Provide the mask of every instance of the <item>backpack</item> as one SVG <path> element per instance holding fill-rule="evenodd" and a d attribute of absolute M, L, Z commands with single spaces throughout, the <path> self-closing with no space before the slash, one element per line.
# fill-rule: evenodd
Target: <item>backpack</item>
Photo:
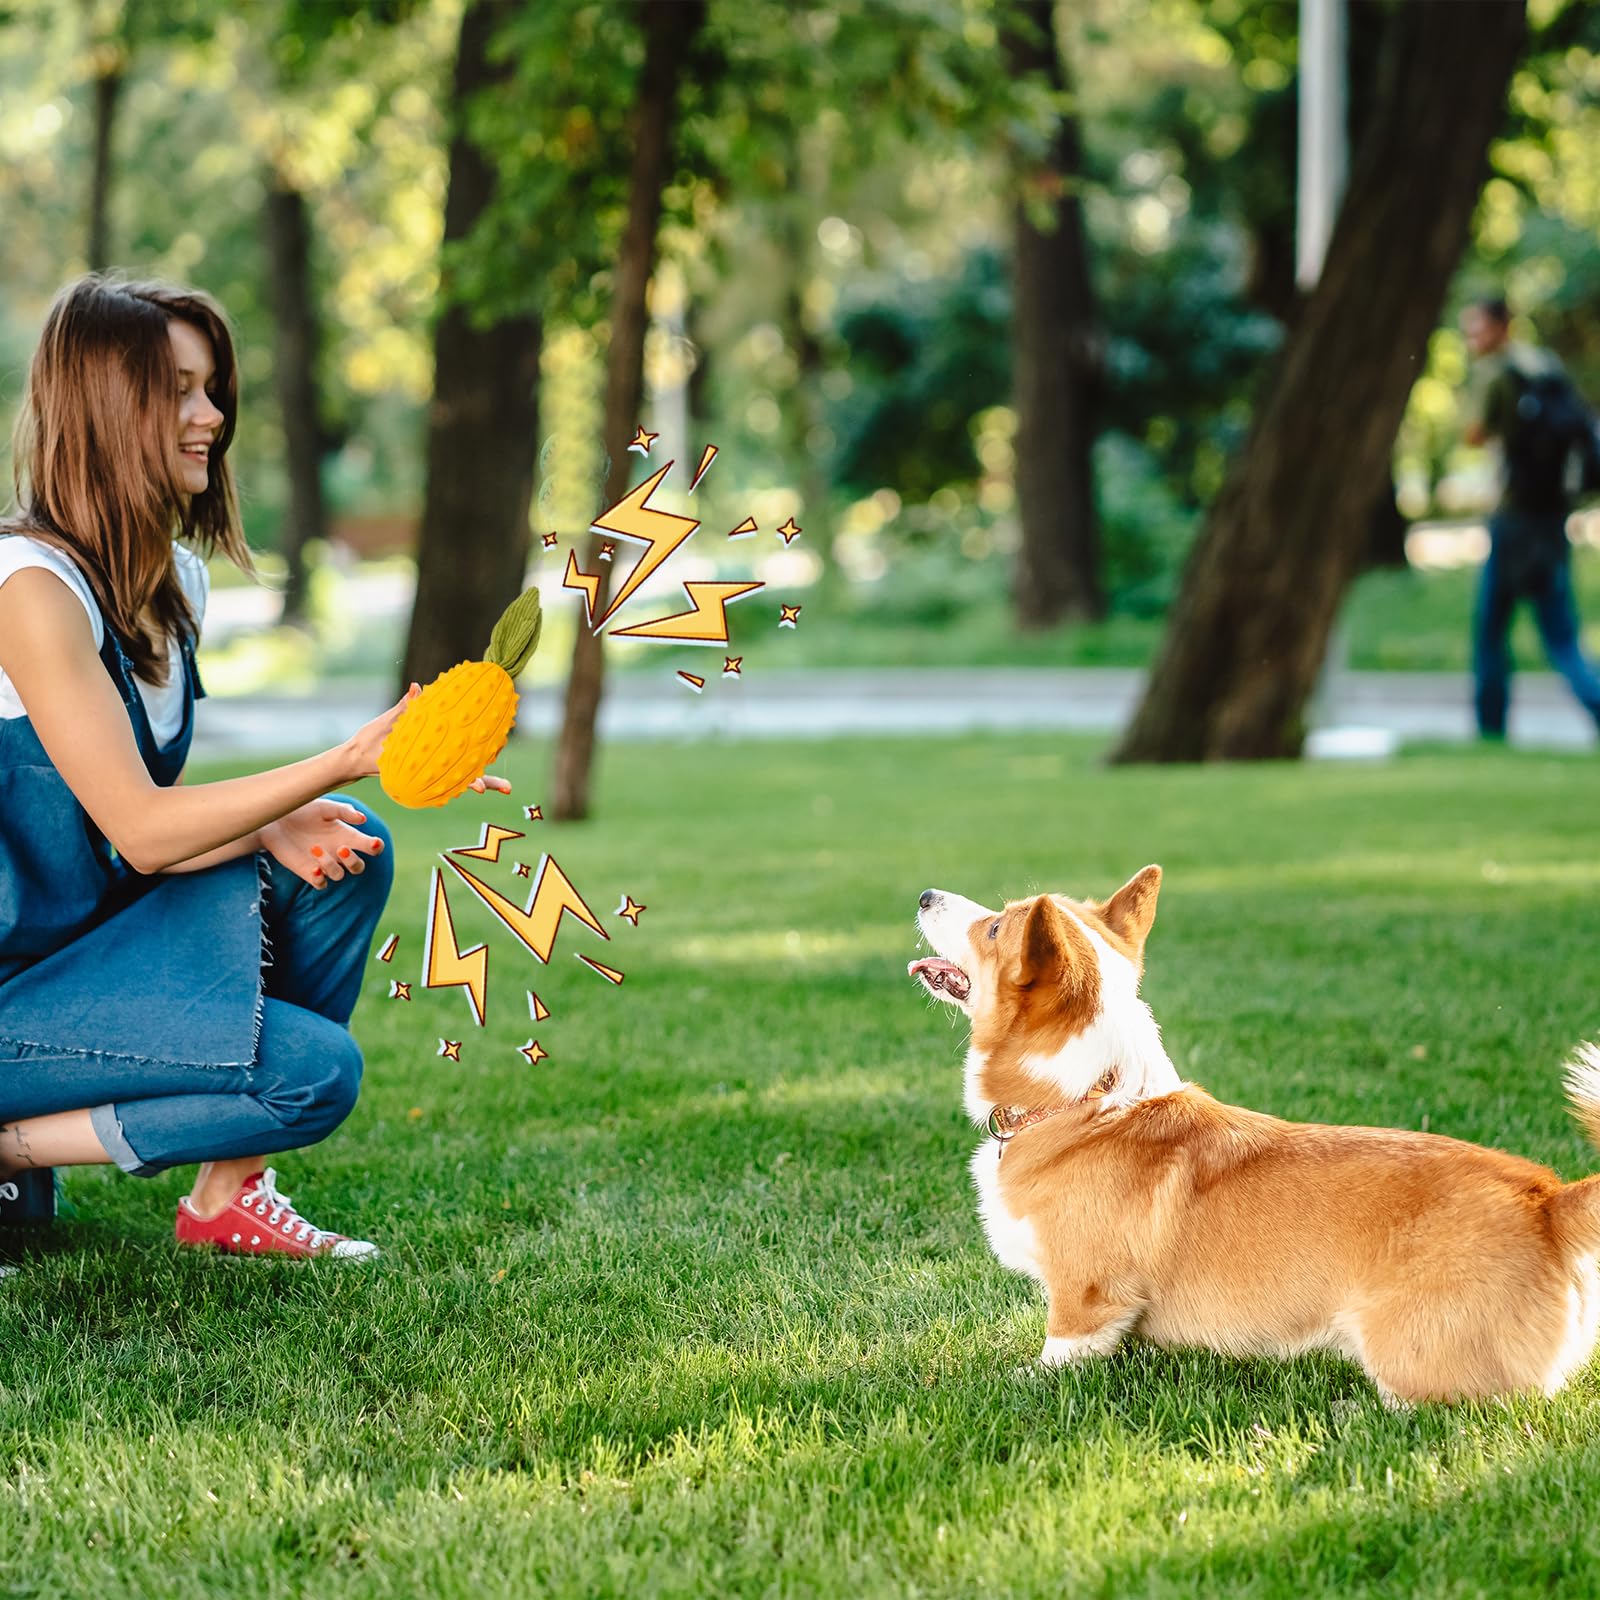
<path fill-rule="evenodd" d="M 1504 441 L 1510 498 L 1529 511 L 1565 512 L 1573 500 L 1600 489 L 1600 426 L 1570 378 L 1560 367 L 1531 373 L 1509 365 L 1506 370 L 1515 395 L 1515 420 Z"/>

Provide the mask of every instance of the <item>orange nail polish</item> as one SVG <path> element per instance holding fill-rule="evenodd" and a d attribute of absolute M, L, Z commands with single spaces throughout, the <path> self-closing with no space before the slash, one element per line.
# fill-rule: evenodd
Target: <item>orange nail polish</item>
<path fill-rule="evenodd" d="M 323 854 L 321 846 L 311 846 L 311 852 L 312 854 L 319 857 Z"/>
<path fill-rule="evenodd" d="M 339 852 L 340 857 L 348 857 L 350 854 L 348 847 L 340 847 Z"/>

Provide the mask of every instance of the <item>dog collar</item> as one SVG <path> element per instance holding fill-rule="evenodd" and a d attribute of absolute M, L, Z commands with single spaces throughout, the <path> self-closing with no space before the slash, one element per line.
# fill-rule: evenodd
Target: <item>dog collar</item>
<path fill-rule="evenodd" d="M 1031 1109 L 1017 1106 L 993 1107 L 986 1121 L 986 1129 L 999 1145 L 997 1161 L 1002 1158 L 1006 1144 L 1020 1132 L 1046 1120 L 1064 1110 L 1071 1104 L 1079 1104 L 1102 1097 L 1114 1087 L 1117 1080 L 1116 1068 L 1109 1068 L 1086 1094 L 1083 1101 L 1067 1102 Z"/>

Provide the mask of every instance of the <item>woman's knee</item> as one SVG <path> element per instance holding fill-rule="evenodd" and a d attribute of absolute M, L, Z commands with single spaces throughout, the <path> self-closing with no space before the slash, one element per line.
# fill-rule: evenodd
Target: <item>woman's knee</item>
<path fill-rule="evenodd" d="M 339 1125 L 350 1113 L 358 1098 L 364 1063 L 359 1045 L 347 1029 L 312 1010 L 266 997 L 255 1074 L 255 1097 L 278 1122 L 323 1137 Z"/>

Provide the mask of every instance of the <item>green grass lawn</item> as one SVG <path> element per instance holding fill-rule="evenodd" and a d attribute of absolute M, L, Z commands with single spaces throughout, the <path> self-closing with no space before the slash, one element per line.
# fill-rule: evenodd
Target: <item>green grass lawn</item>
<path fill-rule="evenodd" d="M 1388 1415 L 1359 1371 L 1329 1357 L 1274 1363 L 1127 1347 L 1108 1362 L 1043 1378 L 1009 1376 L 1043 1341 L 1042 1300 L 987 1253 L 965 1172 L 975 1135 L 960 1113 L 961 1032 L 907 981 L 916 893 L 931 883 L 989 901 L 1042 888 L 1104 893 L 1149 859 L 1168 869 L 1144 986 L 1181 1071 L 1226 1098 L 1290 1117 L 1423 1127 L 1520 1151 L 1574 1177 L 1599 1165 L 1563 1109 L 1558 1066 L 1575 1040 L 1599 1033 L 1600 876 L 1591 761 L 1501 752 L 1418 754 L 1393 765 L 1106 771 L 1089 745 L 1033 738 L 616 748 L 605 753 L 593 825 L 529 824 L 613 930 L 609 945 L 567 920 L 551 967 L 540 968 L 463 893 L 452 896 L 463 941 L 490 940 L 490 1024 L 478 1031 L 457 991 L 387 1000 L 389 976 L 416 978 L 431 855 L 542 798 L 547 751 L 520 744 L 502 764 L 516 791 L 402 815 L 363 785 L 397 829 L 399 881 L 384 928 L 402 939 L 393 969 L 373 962 L 354 1026 L 368 1058 L 362 1103 L 326 1146 L 280 1160 L 281 1182 L 308 1211 L 384 1243 L 384 1261 L 368 1269 L 180 1257 L 169 1236 L 182 1174 L 139 1182 L 99 1168 L 69 1176 L 76 1217 L 44 1234 L 0 1292 L 0 1594 L 36 1596 L 935 1595 L 1513 1595 L 1600 1587 L 1600 1370 L 1556 1398 Z M 554 1012 L 535 1032 L 551 1059 L 524 1064 L 529 986 Z M 614 989 L 571 957 L 581 949 L 627 972 Z M 636 931 L 610 914 L 624 891 L 648 906 Z M 465 1040 L 459 1065 L 435 1056 L 439 1035 Z"/>

